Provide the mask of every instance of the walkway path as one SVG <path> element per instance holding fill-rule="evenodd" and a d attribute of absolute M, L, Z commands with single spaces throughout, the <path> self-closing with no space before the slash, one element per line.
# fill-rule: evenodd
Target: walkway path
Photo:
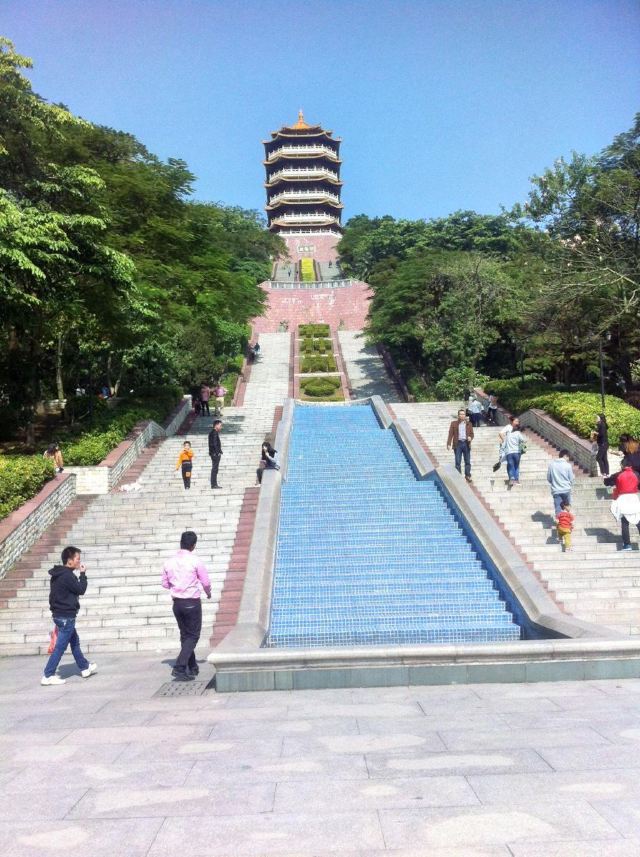
<path fill-rule="evenodd" d="M 472 465 L 474 484 L 515 543 L 566 610 L 580 618 L 610 627 L 624 634 L 640 635 L 640 555 L 636 546 L 632 552 L 622 552 L 619 528 L 609 510 L 608 492 L 599 479 L 577 472 L 573 501 L 576 524 L 573 536 L 574 550 L 563 555 L 555 533 L 552 501 L 546 479 L 547 463 L 558 454 L 529 434 L 528 449 L 521 462 L 521 485 L 510 490 L 506 486 L 506 466 L 495 475 L 491 469 L 498 457 L 498 427 L 481 427 L 476 433 L 472 448 Z M 446 450 L 447 426 L 456 415 L 458 403 L 435 403 L 397 404 L 392 407 L 398 417 L 407 419 L 441 463 L 453 462 L 453 453 Z"/>
<path fill-rule="evenodd" d="M 202 647 L 206 649 L 229 561 L 245 489 L 253 485 L 262 441 L 272 430 L 275 405 L 282 405 L 288 389 L 290 334 L 262 334 L 262 357 L 252 368 L 243 408 L 226 408 L 222 437 L 223 453 L 219 476 L 223 491 L 210 490 L 207 437 L 213 418 L 198 418 L 186 436 L 176 436 L 165 441 L 140 476 L 141 492 L 117 492 L 95 498 L 65 539 L 65 544 L 75 544 L 82 548 L 90 585 L 84 598 L 78 624 L 85 649 L 91 653 L 110 651 L 175 650 L 176 630 L 168 594 L 158 585 L 163 559 L 177 549 L 181 531 L 193 528 L 199 535 L 197 550 L 212 574 L 213 598 L 204 602 Z M 50 619 L 48 605 L 49 567 L 58 562 L 63 543 L 55 546 L 5 610 L 0 611 L 0 654 L 37 653 L 46 648 Z M 184 439 L 191 440 L 195 454 L 192 487 L 187 493 L 174 466 Z"/>
<path fill-rule="evenodd" d="M 362 331 L 339 331 L 338 335 L 343 358 L 350 384 L 356 398 L 363 398 L 379 394 L 386 402 L 398 401 L 398 395 L 386 372 L 383 361 L 374 347 L 366 346 Z"/>
<path fill-rule="evenodd" d="M 103 655 L 98 674 L 85 681 L 64 665 L 65 686 L 41 688 L 38 681 L 42 658 L 12 658 L 1 661 L 0 732 L 3 765 L 0 781 L 0 853 L 9 857 L 172 857 L 186 852 L 191 857 L 336 857 L 637 857 L 640 851 L 640 680 L 279 692 L 163 698 L 154 696 L 168 675 L 157 655 L 142 652 L 134 655 Z M 210 678 L 212 668 L 203 662 L 201 677 Z"/>

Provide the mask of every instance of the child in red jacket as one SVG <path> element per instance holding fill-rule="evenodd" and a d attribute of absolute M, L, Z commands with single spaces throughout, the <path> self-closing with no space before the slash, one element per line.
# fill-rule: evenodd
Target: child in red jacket
<path fill-rule="evenodd" d="M 571 551 L 571 534 L 575 517 L 571 512 L 571 508 L 569 502 L 562 502 L 560 511 L 557 515 L 557 529 L 558 537 L 563 547 L 563 551 Z"/>

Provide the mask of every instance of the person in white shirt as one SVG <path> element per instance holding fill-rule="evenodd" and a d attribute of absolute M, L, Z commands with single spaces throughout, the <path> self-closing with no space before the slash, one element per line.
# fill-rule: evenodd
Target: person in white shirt
<path fill-rule="evenodd" d="M 480 425 L 481 416 L 483 412 L 483 407 L 481 402 L 473 395 L 469 403 L 468 408 L 471 422 L 474 428 L 478 428 Z"/>
<path fill-rule="evenodd" d="M 509 488 L 519 484 L 519 467 L 524 444 L 524 438 L 520 426 L 518 417 L 511 417 L 509 426 L 505 427 L 504 431 L 500 433 L 501 445 L 501 458 L 506 459 Z"/>

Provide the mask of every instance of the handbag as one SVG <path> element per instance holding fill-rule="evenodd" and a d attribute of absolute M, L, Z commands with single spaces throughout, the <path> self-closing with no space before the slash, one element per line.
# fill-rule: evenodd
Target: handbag
<path fill-rule="evenodd" d="M 50 640 L 47 652 L 48 654 L 52 654 L 55 648 L 57 641 L 58 633 L 58 629 L 57 625 L 54 625 L 53 630 L 49 633 Z"/>

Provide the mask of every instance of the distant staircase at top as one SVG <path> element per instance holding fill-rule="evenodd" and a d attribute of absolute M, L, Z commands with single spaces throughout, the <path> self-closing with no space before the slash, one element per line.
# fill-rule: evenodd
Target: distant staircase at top
<path fill-rule="evenodd" d="M 300 272 L 300 280 L 303 282 L 312 282 L 316 281 L 316 276 L 314 262 L 311 258 L 306 257 L 301 259 L 299 264 Z"/>

